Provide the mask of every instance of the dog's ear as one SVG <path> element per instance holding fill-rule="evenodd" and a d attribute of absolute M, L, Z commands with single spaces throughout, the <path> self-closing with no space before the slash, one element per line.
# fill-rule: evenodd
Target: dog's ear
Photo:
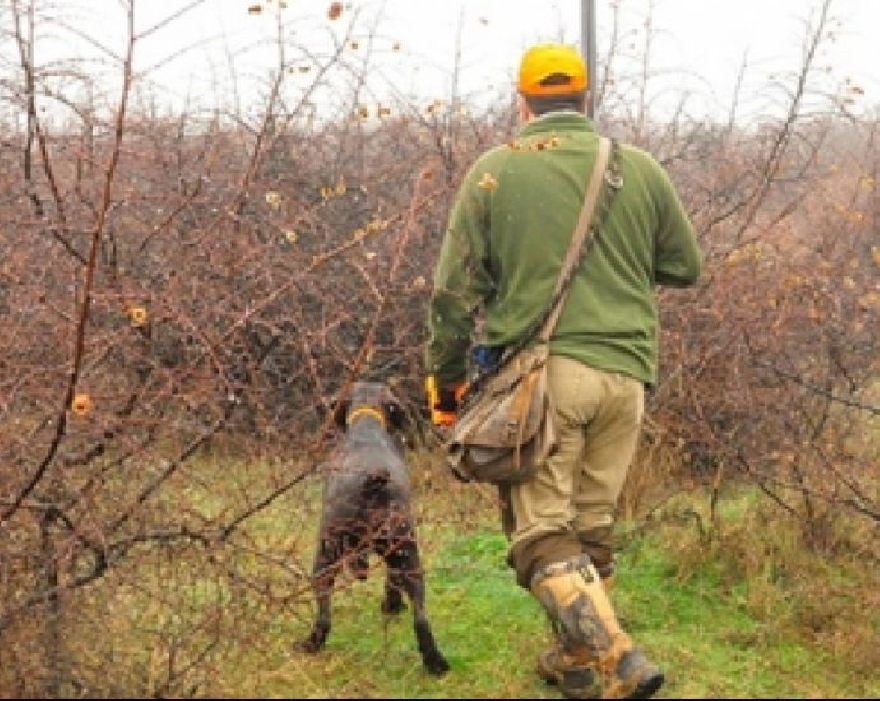
<path fill-rule="evenodd" d="M 397 430 L 403 429 L 407 425 L 409 418 L 404 407 L 390 386 L 387 385 L 382 389 L 380 402 L 388 427 Z"/>
<path fill-rule="evenodd" d="M 336 426 L 344 431 L 347 423 L 347 417 L 351 403 L 351 399 L 346 399 L 340 402 L 335 399 L 331 405 L 333 412 L 333 419 Z"/>
<path fill-rule="evenodd" d="M 383 401 L 383 410 L 388 424 L 391 428 L 399 430 L 403 429 L 408 424 L 408 417 L 404 408 L 396 399 Z"/>

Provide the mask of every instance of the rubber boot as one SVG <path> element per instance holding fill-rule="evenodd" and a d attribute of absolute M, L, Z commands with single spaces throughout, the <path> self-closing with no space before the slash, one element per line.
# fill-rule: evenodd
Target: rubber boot
<path fill-rule="evenodd" d="M 592 563 L 604 582 L 614 575 L 615 567 L 615 558 L 613 550 L 613 525 L 609 525 L 577 530 L 577 536 L 584 554 L 590 557 Z"/>
<path fill-rule="evenodd" d="M 596 695 L 589 695 L 569 696 L 569 698 L 599 698 L 601 691 L 601 686 L 597 675 L 591 670 L 570 670 L 572 660 L 566 661 L 563 651 L 558 642 L 554 641 L 549 647 L 542 652 L 539 658 L 538 667 L 540 676 L 550 683 L 558 683 L 553 670 L 568 670 L 569 683 L 565 685 L 569 687 L 577 686 L 583 689 L 591 689 Z M 604 577 L 599 577 L 606 594 L 610 594 L 614 581 L 614 574 Z M 581 675 L 581 680 L 575 680 L 576 675 Z"/>
<path fill-rule="evenodd" d="M 664 675 L 634 644 L 620 626 L 598 574 L 587 556 L 581 556 L 564 562 L 552 564 L 535 574 L 530 591 L 539 601 L 549 616 L 556 638 L 556 645 L 539 658 L 538 672 L 546 681 L 557 684 L 565 698 L 648 699 L 663 685 Z"/>

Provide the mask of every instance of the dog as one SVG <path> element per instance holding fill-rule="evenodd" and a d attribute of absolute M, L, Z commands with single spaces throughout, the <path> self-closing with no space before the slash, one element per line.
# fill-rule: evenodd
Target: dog
<path fill-rule="evenodd" d="M 437 646 L 426 612 L 424 576 L 411 508 L 411 491 L 409 477 L 402 450 L 392 434 L 403 430 L 407 419 L 402 407 L 385 382 L 358 381 L 353 384 L 349 399 L 338 404 L 334 420 L 344 433 L 339 447 L 322 466 L 324 478 L 319 536 L 311 577 L 313 591 L 317 602 L 316 618 L 308 637 L 300 645 L 305 652 L 316 653 L 324 647 L 331 629 L 331 598 L 334 581 L 344 566 L 357 578 L 363 581 L 369 575 L 369 556 L 378 555 L 385 563 L 385 583 L 381 611 L 385 614 L 399 614 L 405 606 L 401 592 L 406 592 L 413 609 L 413 627 L 424 667 L 432 674 L 440 675 L 449 670 L 449 664 Z"/>

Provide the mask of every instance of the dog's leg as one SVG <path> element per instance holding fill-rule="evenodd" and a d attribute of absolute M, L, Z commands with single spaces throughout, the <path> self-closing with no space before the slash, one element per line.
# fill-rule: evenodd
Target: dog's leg
<path fill-rule="evenodd" d="M 431 674 L 440 675 L 449 670 L 449 664 L 437 646 L 426 612 L 424 580 L 419 553 L 414 534 L 410 533 L 406 538 L 395 547 L 390 548 L 386 558 L 388 573 L 386 588 L 386 598 L 391 591 L 396 592 L 399 600 L 401 588 L 407 595 L 413 606 L 413 626 L 419 649 L 424 665 Z"/>
<path fill-rule="evenodd" d="M 400 573 L 402 558 L 396 551 L 412 539 L 410 523 L 406 516 L 394 513 L 383 524 L 378 535 L 374 535 L 373 542 L 374 552 L 382 558 L 386 566 L 384 589 L 384 594 L 381 606 L 382 613 L 388 615 L 397 615 L 404 609 L 403 593 L 403 587 Z"/>
<path fill-rule="evenodd" d="M 344 559 L 349 572 L 357 579 L 362 581 L 367 579 L 369 572 L 369 565 L 370 545 L 367 539 L 364 528 L 359 527 L 346 534 L 343 538 L 343 550 L 345 554 Z"/>
<path fill-rule="evenodd" d="M 312 585 L 316 600 L 317 610 L 313 627 L 308 637 L 300 646 L 303 651 L 314 653 L 323 648 L 329 635 L 331 627 L 331 596 L 334 583 L 342 565 L 339 555 L 340 551 L 340 545 L 334 541 L 322 538 L 314 562 L 312 577 Z"/>
<path fill-rule="evenodd" d="M 390 566 L 386 566 L 386 573 L 383 598 L 381 608 L 382 613 L 388 615 L 397 615 L 404 609 L 404 603 L 402 595 L 402 584 L 398 575 L 396 577 Z"/>

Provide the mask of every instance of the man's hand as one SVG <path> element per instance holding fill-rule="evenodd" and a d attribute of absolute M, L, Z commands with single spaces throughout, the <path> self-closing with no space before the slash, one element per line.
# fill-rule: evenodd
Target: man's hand
<path fill-rule="evenodd" d="M 432 422 L 436 426 L 449 426 L 455 422 L 458 405 L 467 387 L 466 381 L 446 386 L 439 386 L 434 376 L 428 376 L 425 380 L 425 391 Z"/>

